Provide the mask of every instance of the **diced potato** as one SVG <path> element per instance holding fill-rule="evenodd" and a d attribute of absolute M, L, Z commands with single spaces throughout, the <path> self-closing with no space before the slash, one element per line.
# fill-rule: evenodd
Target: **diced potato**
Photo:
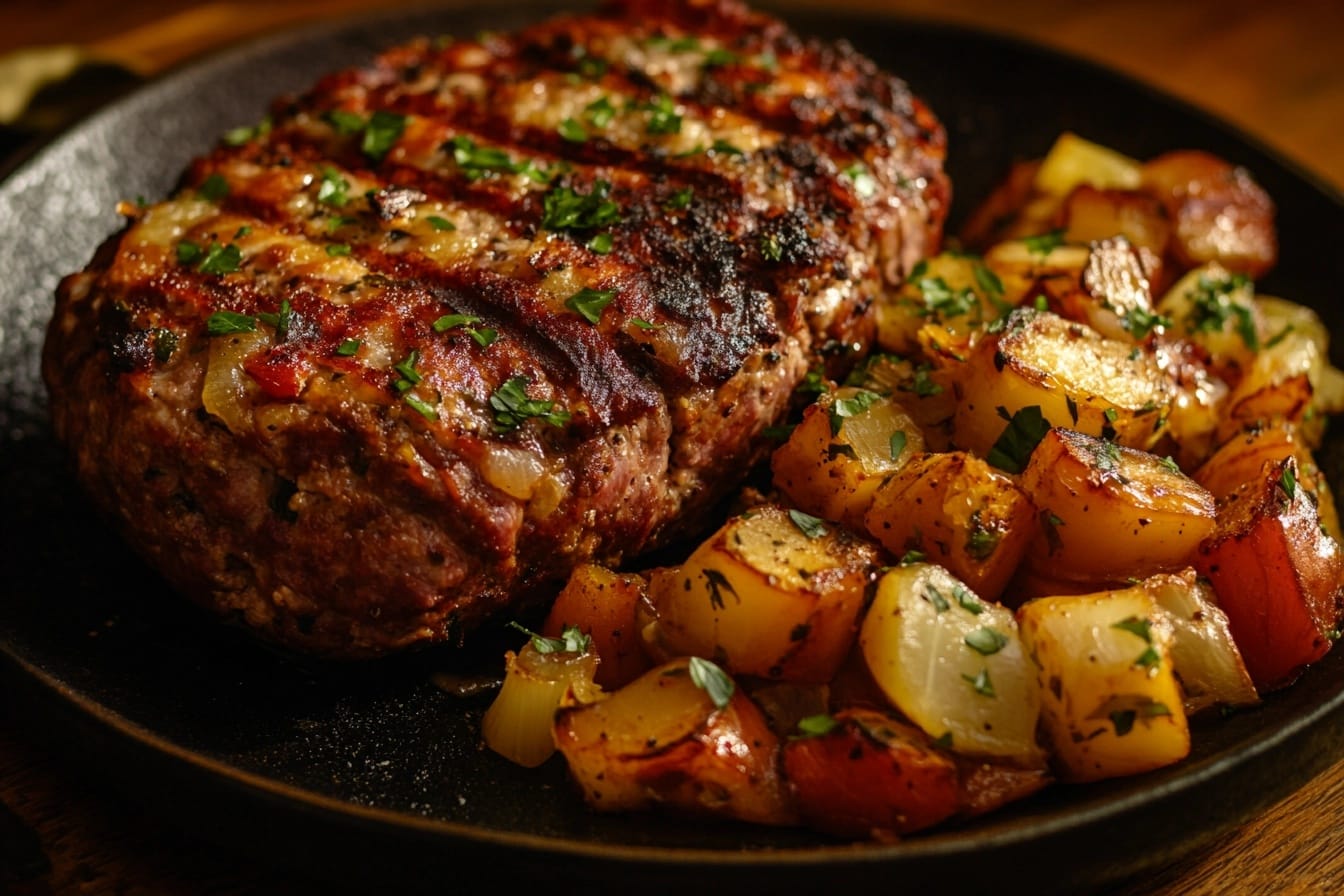
<path fill-rule="evenodd" d="M 958 393 L 961 399 L 952 423 L 956 445 L 1004 466 L 990 453 L 1017 413 L 1034 407 L 1050 426 L 1067 427 L 1096 437 L 1109 437 L 1127 446 L 1148 447 L 1160 436 L 1161 422 L 1174 397 L 1173 387 L 1150 352 L 1139 350 L 1131 343 L 1105 339 L 1090 328 L 1052 314 L 1020 309 L 1009 316 L 1005 328 L 978 341 L 959 376 Z"/>
<path fill-rule="evenodd" d="M 1055 291 L 1045 285 L 1055 283 L 1064 284 L 1064 288 L 1077 286 L 1091 253 L 1087 246 L 1066 244 L 1056 241 L 1009 240 L 995 244 L 985 254 L 985 264 L 999 279 L 1003 287 L 1005 301 L 1014 306 L 1034 302 L 1038 295 Z"/>
<path fill-rule="evenodd" d="M 1049 310 L 1067 319 L 1085 324 L 1106 338 L 1126 342 L 1141 342 L 1153 331 L 1161 333 L 1166 322 L 1154 312 L 1148 276 L 1141 256 L 1136 248 L 1121 236 L 1092 243 L 1085 265 L 1072 277 L 1054 277 L 1037 282 Z"/>
<path fill-rule="evenodd" d="M 1202 545 L 1193 565 L 1213 583 L 1219 606 L 1227 615 L 1232 633 L 1255 685 L 1262 693 L 1292 683 L 1305 666 L 1325 656 L 1340 623 L 1344 561 L 1336 542 L 1321 529 L 1315 503 L 1300 481 L 1296 459 L 1292 457 L 1265 464 L 1258 478 L 1249 482 L 1219 503 L 1218 529 Z"/>
<path fill-rule="evenodd" d="M 1134 190 L 1140 186 L 1143 169 L 1139 162 L 1109 148 L 1087 140 L 1068 131 L 1059 136 L 1043 160 L 1035 178 L 1035 187 L 1041 191 L 1063 197 L 1082 184 L 1102 189 Z"/>
<path fill-rule="evenodd" d="M 555 741 L 590 806 L 605 811 L 633 811 L 659 807 L 773 825 L 792 824 L 798 821 L 779 770 L 779 744 L 756 705 L 725 677 L 731 694 L 721 707 L 693 670 L 698 661 L 684 657 L 650 671 L 602 701 L 560 709 L 555 719 Z"/>
<path fill-rule="evenodd" d="M 1257 426 L 1243 431 L 1224 442 L 1192 475 L 1218 500 L 1230 495 L 1247 482 L 1260 479 L 1262 469 L 1267 462 L 1278 463 L 1292 456 L 1297 460 L 1299 483 L 1314 495 L 1321 524 L 1332 537 L 1339 541 L 1340 526 L 1332 491 L 1297 426 L 1282 421 L 1264 426 Z"/>
<path fill-rule="evenodd" d="M 969 333 L 1001 315 L 1004 309 L 1001 285 L 981 260 L 966 254 L 941 253 L 919 263 L 895 295 L 879 299 L 876 309 L 878 345 L 886 351 L 904 355 L 918 349 L 918 332 L 930 324 L 944 326 L 954 340 L 964 341 Z"/>
<path fill-rule="evenodd" d="M 863 622 L 858 643 L 873 677 L 892 704 L 934 739 L 945 738 L 949 749 L 960 753 L 1014 758 L 1028 762 L 1040 759 L 1035 734 L 1040 699 L 1033 671 L 1023 652 L 1012 613 L 999 605 L 983 602 L 942 567 L 919 563 L 893 568 L 879 580 L 876 596 Z"/>
<path fill-rule="evenodd" d="M 917 550 L 931 562 L 944 566 L 985 599 L 996 600 L 1009 582 L 1036 530 L 1036 510 L 1028 497 L 1010 477 L 991 468 L 985 461 L 964 452 L 918 454 L 877 490 L 864 521 L 868 532 L 897 557 Z"/>
<path fill-rule="evenodd" d="M 1068 193 L 1061 210 L 1061 221 L 1064 228 L 1064 238 L 1068 243 L 1085 244 L 1122 236 L 1153 263 L 1160 265 L 1171 235 L 1171 226 L 1161 202 L 1151 196 L 1131 190 L 1103 189 L 1084 183 Z M 1148 276 L 1157 272 L 1149 269 Z"/>
<path fill-rule="evenodd" d="M 771 462 L 775 486 L 798 508 L 824 519 L 838 521 L 857 531 L 862 531 L 862 520 L 876 490 L 884 479 L 899 470 L 909 457 L 923 450 L 924 440 L 919 427 L 899 403 L 873 392 L 851 388 L 843 388 L 823 397 L 807 408 L 786 442 L 774 451 Z"/>
<path fill-rule="evenodd" d="M 1197 576 L 1192 568 L 1178 575 L 1160 574 L 1146 579 L 1141 586 L 1154 598 L 1173 626 L 1171 653 L 1175 673 L 1181 684 L 1187 715 L 1215 705 L 1244 706 L 1259 702 L 1259 697 L 1231 634 L 1226 616 L 1217 605 L 1211 587 Z"/>
<path fill-rule="evenodd" d="M 1254 298 L 1254 288 L 1251 281 L 1216 264 L 1209 264 L 1190 271 L 1179 279 L 1158 302 L 1156 310 L 1173 322 L 1172 334 L 1192 340 L 1208 352 L 1215 374 L 1235 382 L 1250 366 L 1263 337 L 1263 327 Z"/>
<path fill-rule="evenodd" d="M 1205 365 L 1196 346 L 1186 341 L 1165 342 L 1159 350 L 1160 362 L 1175 385 L 1176 392 L 1161 439 L 1155 449 L 1158 453 L 1171 452 L 1184 470 L 1194 468 L 1207 458 L 1214 445 L 1217 430 L 1221 422 L 1230 389 L 1223 380 L 1211 374 Z"/>
<path fill-rule="evenodd" d="M 1102 584 L 1186 567 L 1215 525 L 1215 500 L 1202 486 L 1156 456 L 1066 430 L 1051 430 L 1039 444 L 1021 478 L 1021 485 L 1041 512 L 1041 523 L 1027 553 L 1027 564 L 1057 576 Z"/>
<path fill-rule="evenodd" d="M 869 582 L 882 561 L 879 548 L 833 525 L 829 525 L 770 504 L 728 521 L 718 532 L 699 546 L 675 574 L 651 581 L 650 598 L 657 617 L 655 638 L 666 655 L 697 655 L 715 659 L 732 673 L 799 682 L 829 681 L 852 644 Z"/>
<path fill-rule="evenodd" d="M 1017 613 L 1023 642 L 1037 669 L 1042 700 L 1041 716 L 1060 776 L 1073 781 L 1089 781 L 1143 772 L 1176 762 L 1189 754 L 1189 729 L 1171 659 L 1172 625 L 1148 593 L 1140 587 L 1089 595 L 1038 598 L 1023 605 Z"/>
<path fill-rule="evenodd" d="M 1156 157 L 1143 165 L 1141 171 L 1143 189 L 1163 201 L 1174 224 L 1172 250 L 1179 262 L 1186 268 L 1216 261 L 1229 269 L 1259 278 L 1277 262 L 1278 250 L 1274 221 L 1275 209 L 1270 197 L 1251 177 L 1248 172 L 1206 152 L 1194 150 L 1178 150 Z"/>
<path fill-rule="evenodd" d="M 867 838 L 905 834 L 927 828 L 952 816 L 959 809 L 958 772 L 952 759 L 933 748 L 923 733 L 878 710 L 852 709 L 838 712 L 826 732 L 792 738 L 783 745 L 783 769 L 796 793 L 800 815 L 812 827 L 844 837 Z"/>
<path fill-rule="evenodd" d="M 483 717 L 482 730 L 486 746 L 514 762 L 529 768 L 541 765 L 556 751 L 551 726 L 557 710 L 569 693 L 573 699 L 593 700 L 600 696 L 593 680 L 597 665 L 597 654 L 589 650 L 538 650 L 534 641 L 530 641 L 519 651 L 505 653 L 506 673 L 499 693 Z"/>
<path fill-rule="evenodd" d="M 595 564 L 584 564 L 577 568 L 557 597 L 541 630 L 543 635 L 558 638 L 567 627 L 575 627 L 591 637 L 594 651 L 599 659 L 595 679 L 598 685 L 609 690 L 621 687 L 647 670 L 652 665 L 640 645 L 636 624 L 636 606 L 646 592 L 647 582 L 643 577 L 631 574 L 619 574 Z"/>

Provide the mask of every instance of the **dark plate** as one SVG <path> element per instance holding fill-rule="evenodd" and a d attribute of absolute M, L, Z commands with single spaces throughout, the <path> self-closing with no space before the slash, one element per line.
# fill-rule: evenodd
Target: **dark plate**
<path fill-rule="evenodd" d="M 183 165 L 225 129 L 259 119 L 269 98 L 414 34 L 512 27 L 536 14 L 507 8 L 483 12 L 425 11 L 322 27 L 255 43 L 182 70 L 115 103 L 46 147 L 0 184 L 0 485 L 7 504 L 1 548 L 0 654 L 7 687 L 31 709 L 34 729 L 50 732 L 104 776 L 179 824 L 335 879 L 440 890 L 486 868 L 519 877 L 638 883 L 641 888 L 811 889 L 887 879 L 944 891 L 1001 887 L 1011 868 L 1048 868 L 1034 889 L 1072 891 L 1168 863 L 1282 797 L 1338 757 L 1344 722 L 1344 652 L 1338 651 L 1255 711 L 1198 724 L 1193 755 L 1174 769 L 1086 787 L 1061 787 L 978 823 L 889 845 L 835 843 L 801 832 L 591 814 L 568 788 L 558 760 L 534 773 L 515 768 L 478 747 L 479 704 L 447 696 L 428 681 L 431 673 L 466 661 L 435 653 L 355 668 L 316 667 L 274 654 L 186 608 L 103 527 L 68 481 L 47 424 L 36 359 L 56 280 L 83 265 L 98 242 L 118 227 L 116 200 L 166 194 Z M 1264 289 L 1313 304 L 1337 332 L 1341 254 L 1326 245 L 1344 231 L 1342 200 L 1249 141 L 1202 114 L 1104 70 L 1030 46 L 956 28 L 846 15 L 790 12 L 803 33 L 847 37 L 909 81 L 938 111 L 950 130 L 958 215 L 1018 157 L 1037 155 L 1066 127 L 1142 158 L 1175 147 L 1203 147 L 1247 166 L 1274 195 L 1281 209 L 1282 263 Z M 1332 442 L 1325 456 L 1335 470 L 1344 451 Z"/>

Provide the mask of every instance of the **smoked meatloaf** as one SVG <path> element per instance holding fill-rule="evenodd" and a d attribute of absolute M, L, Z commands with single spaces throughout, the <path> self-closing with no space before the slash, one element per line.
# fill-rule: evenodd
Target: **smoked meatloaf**
<path fill-rule="evenodd" d="M 695 526 L 740 480 L 811 367 L 867 348 L 873 301 L 938 244 L 949 196 L 942 127 L 906 86 L 845 44 L 800 39 L 779 22 L 733 2 L 632 0 L 509 33 L 400 45 L 367 66 L 329 75 L 302 97 L 278 101 L 263 123 L 224 135 L 215 151 L 191 164 L 171 199 L 123 209 L 129 224 L 61 285 L 42 360 L 56 434 L 68 447 L 80 482 L 133 546 L 183 594 L 285 646 L 333 657 L 370 657 L 419 643 L 457 642 L 488 618 L 541 605 L 580 561 L 620 562 Z"/>

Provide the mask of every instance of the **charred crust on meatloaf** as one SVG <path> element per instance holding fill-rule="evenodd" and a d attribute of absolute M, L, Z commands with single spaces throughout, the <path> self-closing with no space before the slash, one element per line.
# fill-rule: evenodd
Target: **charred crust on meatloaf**
<path fill-rule="evenodd" d="M 800 39 L 779 21 L 730 0 L 625 0 L 594 14 L 559 16 L 518 32 L 455 42 L 413 41 L 274 104 L 268 125 L 231 138 L 191 164 L 168 200 L 130 211 L 128 225 L 61 285 L 42 360 L 54 426 L 87 493 L 171 584 L 203 605 L 284 646 L 337 658 L 369 657 L 420 644 L 460 641 L 489 619 L 540 608 L 580 561 L 618 563 L 695 530 L 765 451 L 764 429 L 778 420 L 810 366 L 863 349 L 872 335 L 871 303 L 938 244 L 948 199 L 943 133 L 930 110 L 848 44 Z"/>

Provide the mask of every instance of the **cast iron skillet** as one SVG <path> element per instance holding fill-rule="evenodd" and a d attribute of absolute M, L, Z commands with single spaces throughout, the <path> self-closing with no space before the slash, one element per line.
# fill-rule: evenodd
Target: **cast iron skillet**
<path fill-rule="evenodd" d="M 330 669 L 275 654 L 199 615 L 175 597 L 102 526 L 69 481 L 46 421 L 37 358 L 56 280 L 86 263 L 96 245 L 119 226 L 117 199 L 164 196 L 187 161 L 230 127 L 257 121 L 275 94 L 301 88 L 324 71 L 353 64 L 408 36 L 508 28 L 538 16 L 534 6 L 483 11 L 422 11 L 334 24 L 263 40 L 185 68 L 117 102 L 67 133 L 11 173 L 0 189 L 0 480 L 7 506 L 1 550 L 0 657 L 6 687 L 25 700 L 33 726 L 90 763 L 93 770 L 179 825 L 335 881 L 439 892 L 491 871 L 497 883 L 525 880 L 637 885 L 643 890 L 811 890 L 877 882 L 949 892 L 1001 888 L 1030 870 L 1033 891 L 1074 892 L 1170 863 L 1293 790 L 1339 755 L 1344 732 L 1344 652 L 1335 651 L 1291 688 L 1252 711 L 1199 723 L 1189 761 L 1145 776 L 1082 787 L 1061 787 L 976 823 L 887 845 L 836 843 L 807 833 L 654 818 L 603 817 L 588 812 L 568 786 L 559 759 L 538 771 L 522 771 L 478 747 L 479 702 L 449 696 L 430 682 L 431 673 L 498 664 L 497 644 L 475 658 L 430 653 L 374 664 Z M 949 127 L 957 218 L 1019 157 L 1040 155 L 1065 128 L 1143 158 L 1174 147 L 1202 147 L 1248 167 L 1279 203 L 1283 261 L 1262 289 L 1316 305 L 1333 331 L 1339 329 L 1340 253 L 1326 246 L 1344 231 L 1342 199 L 1224 125 L 1117 75 L 1031 46 L 957 28 L 853 15 L 788 13 L 802 33 L 848 38 L 927 97 Z M 1342 446 L 1329 444 L 1326 465 L 1337 474 Z"/>

